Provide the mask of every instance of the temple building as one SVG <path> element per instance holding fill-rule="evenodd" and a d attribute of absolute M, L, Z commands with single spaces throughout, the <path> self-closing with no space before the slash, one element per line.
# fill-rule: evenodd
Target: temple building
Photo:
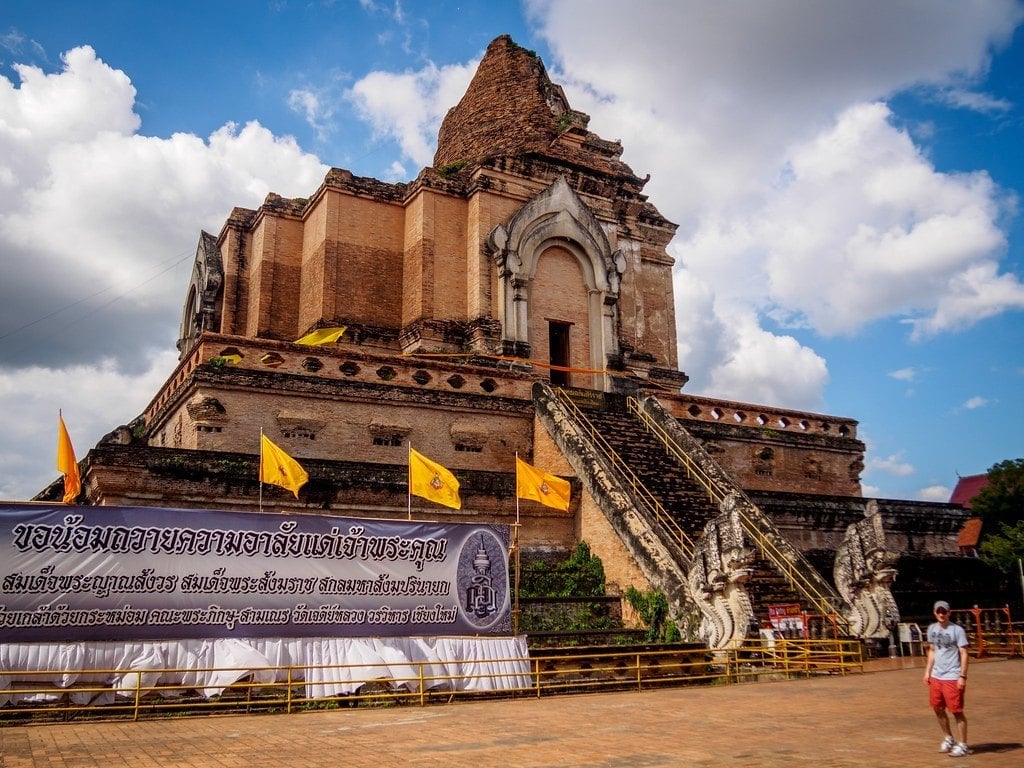
<path fill-rule="evenodd" d="M 646 181 L 621 160 L 622 146 L 593 134 L 536 55 L 503 36 L 492 41 L 464 97 L 442 121 L 434 163 L 409 183 L 387 183 L 333 168 L 307 198 L 286 199 L 271 193 L 257 210 L 234 208 L 217 235 L 201 232 L 177 341 L 181 362 L 136 421 L 111 431 L 83 460 L 83 504 L 257 510 L 261 495 L 256 473 L 261 431 L 305 467 L 310 478 L 296 498 L 285 489 L 263 486 L 264 510 L 405 519 L 408 446 L 449 468 L 461 481 L 462 509 L 454 510 L 413 498 L 414 517 L 511 523 L 515 520 L 515 456 L 572 481 L 572 501 L 567 512 L 527 502 L 521 505 L 520 547 L 524 559 L 569 550 L 585 539 L 616 586 L 661 590 L 690 636 L 718 647 L 743 637 L 777 603 L 799 603 L 808 615 L 837 615 L 843 632 L 863 637 L 885 637 L 901 611 L 918 611 L 930 598 L 915 581 L 900 593 L 902 564 L 956 556 L 958 531 L 967 515 L 960 506 L 862 498 L 863 449 L 854 419 L 688 395 L 677 355 L 671 257 L 665 249 L 677 230 L 643 193 Z M 345 327 L 337 342 L 312 347 L 294 343 L 312 330 Z M 57 482 L 38 497 L 60 499 Z"/>

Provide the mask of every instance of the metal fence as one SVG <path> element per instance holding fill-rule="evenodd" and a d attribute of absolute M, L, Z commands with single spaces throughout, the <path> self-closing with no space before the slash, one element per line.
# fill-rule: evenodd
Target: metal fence
<path fill-rule="evenodd" d="M 53 679 L 56 670 L 2 672 L 13 683 L 0 692 L 14 702 L 0 708 L 0 725 L 91 719 L 132 719 L 201 715 L 212 711 L 241 713 L 258 712 L 291 713 L 304 710 L 367 706 L 427 705 L 476 698 L 500 699 L 534 697 L 606 690 L 644 690 L 663 686 L 731 684 L 796 677 L 864 672 L 861 643 L 849 640 L 778 639 L 746 642 L 728 649 L 714 650 L 685 646 L 637 650 L 583 648 L 534 653 L 524 658 L 497 659 L 497 667 L 479 675 L 432 675 L 430 662 L 406 662 L 413 674 L 400 679 L 389 676 L 383 665 L 349 664 L 317 667 L 319 685 L 341 680 L 354 689 L 350 695 L 319 697 L 306 679 L 310 668 L 283 667 L 237 670 L 244 677 L 212 697 L 178 684 L 143 686 L 143 676 L 120 670 L 88 670 L 89 679 L 98 680 L 105 676 L 122 681 L 119 688 L 97 682 L 63 687 L 32 680 Z M 146 674 L 165 673 L 168 679 L 181 679 L 182 670 L 146 670 Z M 224 668 L 188 669 L 192 673 L 231 671 Z M 70 676 L 78 676 L 81 670 L 62 670 Z M 126 687 L 125 680 L 134 680 L 134 687 Z"/>
<path fill-rule="evenodd" d="M 963 627 L 970 641 L 970 650 L 973 655 L 980 657 L 995 655 L 1000 656 L 1024 655 L 1024 625 L 1020 622 L 1013 622 L 1009 606 L 994 608 L 984 608 L 954 609 L 950 611 L 950 619 Z"/>

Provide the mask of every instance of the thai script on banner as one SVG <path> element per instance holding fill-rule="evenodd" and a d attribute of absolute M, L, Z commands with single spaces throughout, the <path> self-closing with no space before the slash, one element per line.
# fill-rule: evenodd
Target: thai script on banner
<path fill-rule="evenodd" d="M 13 545 L 20 552 L 36 552 L 133 554 L 270 557 L 275 558 L 318 558 L 385 561 L 410 561 L 420 570 L 427 561 L 444 561 L 447 539 L 408 539 L 397 536 L 365 536 L 363 526 L 355 525 L 345 535 L 335 526 L 326 534 L 296 531 L 297 520 L 283 521 L 275 531 L 176 528 L 115 525 L 86 525 L 82 515 L 67 515 L 61 523 L 31 523 L 14 525 Z"/>
<path fill-rule="evenodd" d="M 279 515 L 199 510 L 114 507 L 80 507 L 0 504 L 0 642 L 162 638 L 493 634 L 510 632 L 509 526 L 370 520 L 313 515 Z"/>

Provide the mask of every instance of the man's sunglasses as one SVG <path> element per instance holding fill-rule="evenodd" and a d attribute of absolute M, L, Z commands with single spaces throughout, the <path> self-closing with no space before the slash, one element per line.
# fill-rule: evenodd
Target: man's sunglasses
<path fill-rule="evenodd" d="M 937 608 L 936 610 L 935 608 L 935 613 L 939 614 L 943 614 L 943 615 L 948 613 L 948 610 L 943 608 Z"/>

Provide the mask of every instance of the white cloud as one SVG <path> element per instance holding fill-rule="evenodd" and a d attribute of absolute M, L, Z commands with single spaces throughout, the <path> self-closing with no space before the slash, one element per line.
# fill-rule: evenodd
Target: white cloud
<path fill-rule="evenodd" d="M 920 489 L 917 493 L 916 498 L 921 501 L 942 502 L 948 502 L 953 491 L 948 487 L 941 485 L 933 485 Z"/>
<path fill-rule="evenodd" d="M 761 329 L 753 315 L 739 311 L 715 313 L 698 320 L 698 324 L 714 328 L 718 344 L 709 350 L 706 344 L 702 354 L 713 353 L 713 358 L 706 367 L 695 365 L 693 358 L 684 358 L 683 363 L 691 370 L 708 371 L 705 378 L 698 377 L 689 388 L 693 392 L 754 403 L 769 403 L 782 407 L 820 409 L 823 403 L 821 394 L 829 377 L 825 360 L 790 336 L 771 334 Z M 683 320 L 680 337 L 693 338 L 688 331 L 688 317 Z M 716 319 L 723 319 L 722 325 L 716 325 Z"/>
<path fill-rule="evenodd" d="M 15 500 L 29 498 L 60 476 L 55 467 L 56 459 L 57 412 L 61 409 L 79 460 L 83 459 L 88 451 L 104 435 L 120 424 L 127 423 L 139 414 L 178 362 L 174 346 L 144 358 L 137 374 L 121 372 L 113 360 L 107 359 L 93 365 L 77 365 L 59 369 L 37 367 L 0 371 L 0 408 L 5 414 L 3 441 L 0 445 L 0 499 Z"/>
<path fill-rule="evenodd" d="M 307 124 L 314 129 L 318 140 L 324 141 L 334 129 L 331 120 L 333 113 L 333 108 L 329 106 L 330 102 L 325 102 L 320 95 L 309 89 L 293 89 L 288 96 L 288 105 L 291 110 L 303 116 Z"/>
<path fill-rule="evenodd" d="M 61 71 L 49 75 L 34 67 L 16 66 L 21 87 L 0 76 L 0 176 L 18 191 L 0 195 L 0 251 L 5 257 L 4 300 L 0 305 L 0 329 L 19 329 L 29 321 L 57 312 L 54 318 L 0 339 L 0 364 L 54 366 L 111 357 L 120 365 L 136 368 L 139 337 L 160 348 L 173 346 L 180 309 L 200 227 L 217 232 L 233 205 L 257 206 L 270 190 L 286 195 L 306 194 L 320 183 L 327 169 L 314 157 L 303 152 L 291 137 L 276 137 L 254 121 L 240 128 L 228 123 L 206 138 L 180 133 L 165 139 L 140 135 L 134 107 L 135 91 L 127 75 L 104 64 L 88 46 L 65 53 Z M 57 311 L 79 302 L 72 311 Z"/>
<path fill-rule="evenodd" d="M 912 382 L 920 381 L 920 371 L 911 366 L 904 368 L 889 372 L 888 376 L 899 381 Z"/>
<path fill-rule="evenodd" d="M 407 181 L 409 175 L 407 170 L 404 165 L 397 161 L 391 162 L 391 164 L 385 174 L 385 179 L 392 181 Z"/>
<path fill-rule="evenodd" d="M 879 472 L 900 477 L 904 477 L 912 475 L 916 471 L 913 465 L 905 461 L 902 452 L 882 458 L 872 457 L 867 461 L 866 468 L 867 472 Z"/>
<path fill-rule="evenodd" d="M 832 129 L 822 133 L 811 142 L 795 147 L 790 155 L 788 181 L 764 205 L 741 218 L 745 260 L 751 260 L 764 272 L 768 285 L 767 295 L 749 297 L 751 301 L 779 308 L 824 335 L 852 334 L 876 319 L 933 313 L 927 322 L 934 333 L 979 315 L 976 301 L 973 316 L 951 307 L 941 317 L 938 310 L 947 295 L 942 290 L 987 263 L 989 271 L 975 280 L 979 293 L 991 296 L 992 286 L 1011 277 L 995 275 L 995 259 L 1005 246 L 1005 238 L 996 223 L 1001 210 L 997 191 L 986 174 L 952 175 L 935 172 L 905 134 L 889 125 L 889 110 L 881 104 L 862 104 L 842 112 Z"/>
<path fill-rule="evenodd" d="M 993 261 L 984 261 L 950 276 L 940 292 L 932 316 L 908 321 L 913 329 L 911 336 L 912 340 L 920 340 L 944 331 L 965 328 L 981 320 L 1004 312 L 1024 309 L 1024 286 L 1014 274 L 998 273 L 998 267 Z"/>
<path fill-rule="evenodd" d="M 1013 104 L 1005 99 L 1000 99 L 984 93 L 960 88 L 954 88 L 944 91 L 940 97 L 949 105 L 983 113 L 1006 113 L 1013 109 Z"/>
<path fill-rule="evenodd" d="M 376 136 L 393 139 L 398 143 L 404 156 L 420 167 L 432 165 L 437 133 L 446 111 L 460 100 L 479 62 L 474 61 L 467 64 L 438 67 L 431 63 L 417 72 L 394 73 L 375 71 L 358 80 L 348 93 L 362 118 L 370 124 Z"/>
<path fill-rule="evenodd" d="M 970 398 L 961 406 L 966 409 L 971 410 L 987 406 L 990 402 L 988 399 L 980 396 L 975 396 Z"/>
<path fill-rule="evenodd" d="M 990 47 L 1007 44 L 1022 11 L 1013 1 L 965 4 L 952 0 L 920 5 L 873 0 L 855 3 L 809 5 L 799 0 L 783 0 L 769 4 L 688 2 L 684 0 L 653 0 L 635 5 L 625 17 L 615 0 L 534 0 L 529 6 L 563 71 L 558 78 L 574 90 L 569 97 L 592 96 L 582 108 L 595 114 L 594 130 L 611 137 L 637 134 L 628 124 L 652 131 L 649 141 L 629 140 L 626 151 L 641 167 L 678 170 L 651 186 L 678 188 L 687 207 L 717 209 L 744 196 L 745 192 L 772 184 L 788 146 L 811 138 L 851 104 L 874 101 L 913 86 L 965 86 L 987 71 Z M 663 148 L 662 131 L 683 139 Z M 643 45 L 622 45 L 622 39 L 642 35 Z"/>

